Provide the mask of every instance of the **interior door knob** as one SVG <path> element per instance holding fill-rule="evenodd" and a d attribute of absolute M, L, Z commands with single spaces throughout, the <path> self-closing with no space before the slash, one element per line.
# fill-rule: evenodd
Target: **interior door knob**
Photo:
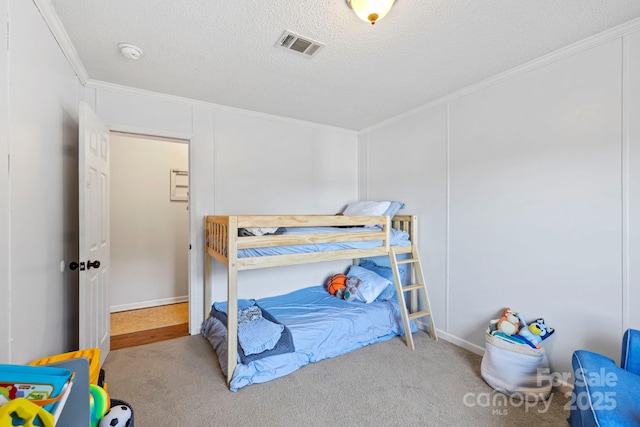
<path fill-rule="evenodd" d="M 87 269 L 96 268 L 96 269 L 100 267 L 100 261 L 96 260 L 94 261 L 90 261 L 90 259 L 87 263 Z"/>

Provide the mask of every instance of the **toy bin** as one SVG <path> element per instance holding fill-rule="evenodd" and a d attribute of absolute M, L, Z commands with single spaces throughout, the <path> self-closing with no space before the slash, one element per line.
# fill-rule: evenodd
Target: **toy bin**
<path fill-rule="evenodd" d="M 490 334 L 486 334 L 486 345 L 481 364 L 481 374 L 484 380 L 497 391 L 512 397 L 528 401 L 538 401 L 545 400 L 549 397 L 551 390 L 551 384 L 548 361 L 544 347 L 533 348 L 525 344 L 520 344 L 509 342 Z"/>
<path fill-rule="evenodd" d="M 62 368 L 55 367 L 33 366 L 0 364 L 0 405 L 16 399 L 22 398 L 30 401 L 42 407 L 49 412 L 54 412 L 58 403 L 63 397 L 67 388 L 71 386 L 73 375 L 72 371 Z"/>
<path fill-rule="evenodd" d="M 46 365 L 71 359 L 83 357 L 89 360 L 89 380 L 91 384 L 98 384 L 100 376 L 100 358 L 101 354 L 99 348 L 90 348 L 88 349 L 80 350 L 56 355 L 32 361 L 27 365 L 36 366 Z"/>

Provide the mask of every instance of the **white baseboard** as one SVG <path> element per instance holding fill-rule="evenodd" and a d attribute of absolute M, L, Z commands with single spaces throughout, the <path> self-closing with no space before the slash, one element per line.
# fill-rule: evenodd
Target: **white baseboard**
<path fill-rule="evenodd" d="M 453 344 L 472 352 L 483 357 L 485 349 L 479 346 L 440 330 L 436 329 L 437 331 L 438 337 Z"/>
<path fill-rule="evenodd" d="M 446 332 L 436 328 L 437 337 L 444 339 L 444 340 L 481 356 L 484 355 L 484 348 L 457 337 Z M 416 319 L 415 322 L 417 327 L 422 330 L 428 330 L 427 324 L 421 319 Z"/>
<path fill-rule="evenodd" d="M 173 304 L 177 303 L 188 302 L 188 296 L 183 296 L 179 297 L 176 297 L 160 299 L 144 301 L 135 303 L 112 306 L 110 308 L 111 313 L 154 307 L 165 305 Z"/>

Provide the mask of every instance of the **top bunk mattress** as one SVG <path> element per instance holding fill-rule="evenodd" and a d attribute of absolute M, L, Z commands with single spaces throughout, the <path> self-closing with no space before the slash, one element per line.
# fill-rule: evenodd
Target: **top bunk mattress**
<path fill-rule="evenodd" d="M 309 244 L 294 245 L 238 249 L 238 258 L 282 255 L 340 250 L 355 249 L 369 249 L 379 247 L 383 244 L 382 240 L 369 241 L 341 242 Z M 361 232 L 364 230 L 381 231 L 379 227 L 353 227 L 349 228 L 327 227 L 295 227 L 293 228 L 287 228 L 282 234 L 332 233 Z M 411 245 L 411 241 L 407 232 L 392 228 L 390 230 L 390 245 L 403 247 Z"/>
<path fill-rule="evenodd" d="M 231 391 L 235 391 L 247 385 L 269 381 L 284 376 L 308 364 L 347 353 L 371 344 L 388 340 L 404 333 L 397 300 L 377 301 L 367 304 L 356 301 L 347 301 L 331 296 L 321 285 L 302 289 L 283 295 L 254 300 L 260 307 L 266 310 L 279 322 L 287 326 L 290 330 L 295 348 L 293 352 L 265 357 L 245 364 L 239 363 L 234 371 L 230 386 Z M 205 322 L 201 332 L 211 343 L 217 355 L 223 373 L 227 372 L 227 358 L 226 325 L 211 315 Z M 417 330 L 412 322 L 412 332 Z"/>

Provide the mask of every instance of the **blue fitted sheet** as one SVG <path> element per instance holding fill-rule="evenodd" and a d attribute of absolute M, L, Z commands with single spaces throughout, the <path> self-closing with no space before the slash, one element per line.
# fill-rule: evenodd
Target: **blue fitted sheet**
<path fill-rule="evenodd" d="M 270 247 L 238 249 L 238 258 L 302 253 L 352 249 L 368 249 L 378 247 L 382 245 L 382 240 L 375 241 L 345 242 L 294 245 Z M 348 228 L 326 227 L 296 227 L 294 228 L 288 228 L 281 234 L 291 234 L 345 232 L 361 232 L 365 230 L 377 231 L 381 230 L 376 227 L 358 227 Z M 390 245 L 395 246 L 409 246 L 411 243 L 407 232 L 391 228 L 390 231 Z"/>
<path fill-rule="evenodd" d="M 232 392 L 251 384 L 265 382 L 284 376 L 308 364 L 347 353 L 371 344 L 388 340 L 395 336 L 403 334 L 402 322 L 396 300 L 378 301 L 367 304 L 342 300 L 328 294 L 322 285 L 302 289 L 283 295 L 255 300 L 257 304 L 269 311 L 271 315 L 290 329 L 295 347 L 295 352 L 266 357 L 246 364 L 238 364 L 232 378 L 230 386 Z M 224 324 L 214 317 L 208 317 L 201 332 L 211 343 L 218 357 L 223 373 L 227 373 L 227 355 L 226 328 Z M 417 331 L 412 323 L 412 331 Z"/>

